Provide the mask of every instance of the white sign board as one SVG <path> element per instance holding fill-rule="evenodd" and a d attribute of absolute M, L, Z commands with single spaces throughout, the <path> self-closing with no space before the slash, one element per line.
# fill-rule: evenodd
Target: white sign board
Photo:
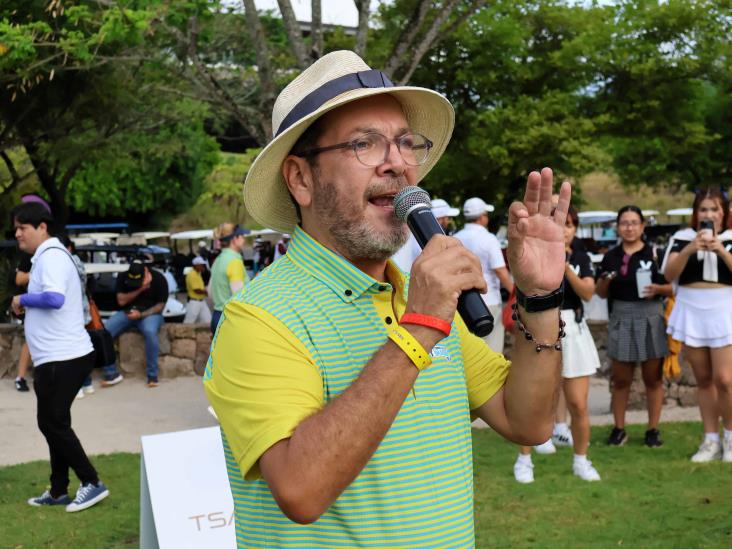
<path fill-rule="evenodd" d="M 140 548 L 145 549 L 187 549 L 236 548 L 232 497 L 227 475 L 219 426 L 199 429 L 141 437 L 142 446 L 141 465 Z"/>

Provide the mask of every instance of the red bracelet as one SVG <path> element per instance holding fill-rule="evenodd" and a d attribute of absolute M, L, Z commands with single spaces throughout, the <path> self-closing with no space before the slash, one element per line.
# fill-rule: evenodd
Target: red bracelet
<path fill-rule="evenodd" d="M 451 329 L 451 323 L 445 321 L 433 316 L 426 315 L 415 313 L 406 313 L 401 318 L 400 323 L 405 324 L 410 324 L 419 325 L 436 329 L 442 332 L 447 336 L 449 336 Z"/>

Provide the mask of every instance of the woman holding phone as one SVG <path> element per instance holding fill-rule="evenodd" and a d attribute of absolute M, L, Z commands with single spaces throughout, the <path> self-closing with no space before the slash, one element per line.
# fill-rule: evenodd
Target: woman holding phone
<path fill-rule="evenodd" d="M 664 273 L 666 278 L 678 285 L 675 306 L 669 320 L 668 332 L 673 338 L 682 342 L 684 353 L 692 368 L 697 382 L 699 406 L 705 433 L 704 440 L 691 460 L 695 462 L 705 462 L 720 459 L 732 463 L 732 232 L 729 228 L 730 206 L 728 197 L 719 190 L 708 189 L 696 194 L 690 228 L 675 233 L 664 259 Z M 719 435 L 719 420 L 721 414 L 725 434 L 721 442 Z"/>
<path fill-rule="evenodd" d="M 625 416 L 635 365 L 640 361 L 648 409 L 648 427 L 644 442 L 649 448 L 663 445 L 658 428 L 664 396 L 662 380 L 662 361 L 668 352 L 662 297 L 672 295 L 671 287 L 659 272 L 657 259 L 652 247 L 643 240 L 645 224 L 641 209 L 634 205 L 627 205 L 618 210 L 617 225 L 621 243 L 606 253 L 601 264 L 596 292 L 601 298 L 608 298 L 609 312 L 607 355 L 611 360 L 611 386 L 614 427 L 607 441 L 609 445 L 621 446 L 628 440 L 625 428 Z"/>

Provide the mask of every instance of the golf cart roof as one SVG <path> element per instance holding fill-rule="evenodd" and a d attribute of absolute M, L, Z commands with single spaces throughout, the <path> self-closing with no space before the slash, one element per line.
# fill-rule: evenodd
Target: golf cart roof
<path fill-rule="evenodd" d="M 202 229 L 200 230 L 192 230 L 186 231 L 170 234 L 170 240 L 194 240 L 209 239 L 213 239 L 214 232 L 213 229 Z"/>
<path fill-rule="evenodd" d="M 130 224 L 122 222 L 117 222 L 115 223 L 106 223 L 84 224 L 71 224 L 65 226 L 68 231 L 84 231 L 89 232 L 114 229 L 127 232 Z"/>
<path fill-rule="evenodd" d="M 668 210 L 666 213 L 667 216 L 691 216 L 693 213 L 693 208 L 688 207 L 686 208 L 679 208 Z"/>
<path fill-rule="evenodd" d="M 129 267 L 129 263 L 84 263 L 85 271 L 87 275 L 106 273 L 119 273 L 128 271 Z"/>
<path fill-rule="evenodd" d="M 615 221 L 617 217 L 617 212 L 609 211 L 585 211 L 578 214 L 580 225 L 586 225 L 606 223 L 606 222 Z"/>
<path fill-rule="evenodd" d="M 131 234 L 132 237 L 140 237 L 146 240 L 151 240 L 161 238 L 166 238 L 170 236 L 170 232 L 156 231 L 145 231 L 141 232 L 136 232 Z"/>

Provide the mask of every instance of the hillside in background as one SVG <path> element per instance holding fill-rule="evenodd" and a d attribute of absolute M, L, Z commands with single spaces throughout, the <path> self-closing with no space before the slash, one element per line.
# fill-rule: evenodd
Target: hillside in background
<path fill-rule="evenodd" d="M 616 176 L 602 172 L 596 172 L 588 175 L 580 180 L 578 184 L 581 197 L 580 211 L 601 210 L 615 211 L 627 204 L 633 204 L 645 209 L 656 209 L 662 214 L 656 217 L 660 223 L 670 221 L 665 215 L 666 210 L 675 208 L 692 207 L 694 195 L 684 189 L 680 190 L 673 189 L 667 186 L 651 186 L 644 185 L 632 188 L 623 186 Z M 673 218 L 672 222 L 679 222 L 680 218 Z"/>

